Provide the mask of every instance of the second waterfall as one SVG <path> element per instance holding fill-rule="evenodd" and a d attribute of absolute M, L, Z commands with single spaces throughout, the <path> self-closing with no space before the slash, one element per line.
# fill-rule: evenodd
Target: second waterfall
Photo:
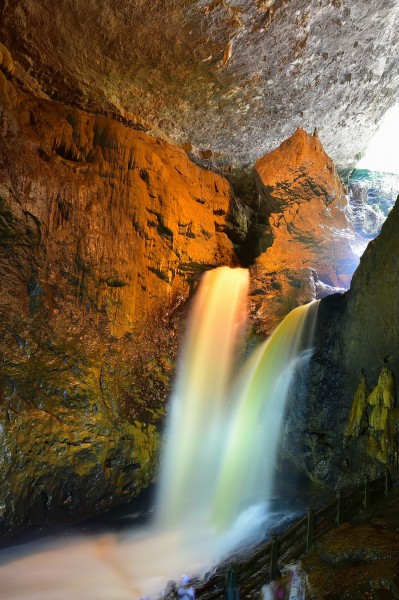
<path fill-rule="evenodd" d="M 242 368 L 238 368 L 246 331 L 247 311 L 248 273 L 245 269 L 232 269 L 222 267 L 205 273 L 196 295 L 176 378 L 161 468 L 161 477 L 157 510 L 157 526 L 171 529 L 177 526 L 191 536 L 194 531 L 212 531 L 216 536 L 234 528 L 239 518 L 254 506 L 264 506 L 271 496 L 274 471 L 282 421 L 290 385 L 298 363 L 311 346 L 313 329 L 318 303 L 312 303 L 295 309 L 286 317 L 270 338 L 255 351 Z"/>

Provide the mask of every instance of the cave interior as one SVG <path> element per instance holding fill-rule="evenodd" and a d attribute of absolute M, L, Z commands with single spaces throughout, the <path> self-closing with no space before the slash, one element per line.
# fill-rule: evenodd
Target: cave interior
<path fill-rule="evenodd" d="M 325 600 L 398 597 L 394 579 L 399 575 L 399 235 L 399 60 L 399 3 L 395 0 L 102 0 L 0 0 L 0 597 L 9 600 L 176 598 L 169 582 L 187 571 L 193 578 L 210 558 L 200 535 L 205 498 L 218 527 L 216 560 L 224 559 L 234 537 L 265 525 L 258 513 L 239 526 L 237 516 L 259 492 L 273 499 L 276 514 L 286 511 L 286 498 L 300 502 L 290 513 L 299 519 L 309 503 L 317 507 L 368 482 L 388 475 L 393 487 L 372 509 L 368 505 L 315 542 L 298 564 L 304 589 L 294 597 L 285 564 L 279 597 Z M 128 532 L 145 520 L 155 504 L 176 526 L 198 518 L 196 540 L 181 546 L 179 562 L 172 561 L 175 541 L 160 528 L 151 540 L 127 546 Z M 157 570 L 154 547 L 169 557 L 148 589 L 135 584 L 141 570 Z M 63 538 L 84 534 L 70 549 Z M 180 397 L 191 397 L 192 409 L 180 407 Z M 240 598 L 261 598 L 256 586 Z M 165 508 L 173 491 L 173 508 Z"/>

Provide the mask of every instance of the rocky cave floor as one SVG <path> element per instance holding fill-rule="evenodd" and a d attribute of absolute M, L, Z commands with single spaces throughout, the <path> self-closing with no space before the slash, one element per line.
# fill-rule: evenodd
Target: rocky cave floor
<path fill-rule="evenodd" d="M 345 523 L 329 532 L 316 543 L 311 553 L 303 559 L 302 566 L 307 575 L 308 589 L 308 600 L 364 600 L 374 598 L 373 589 L 389 589 L 391 580 L 399 575 L 399 489 L 394 489 L 389 495 L 378 502 L 370 509 L 349 523 Z"/>

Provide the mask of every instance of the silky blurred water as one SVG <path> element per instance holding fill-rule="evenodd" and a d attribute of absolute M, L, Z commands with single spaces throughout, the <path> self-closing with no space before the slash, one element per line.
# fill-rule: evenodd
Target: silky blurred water
<path fill-rule="evenodd" d="M 0 551 L 0 598 L 11 600 L 130 600 L 145 595 L 156 598 L 170 579 L 178 580 L 183 574 L 202 574 L 237 547 L 255 543 L 264 537 L 265 531 L 292 517 L 292 511 L 278 511 L 273 504 L 273 481 L 277 451 L 287 395 L 296 369 L 304 367 L 311 343 L 311 333 L 316 313 L 316 305 L 297 308 L 283 321 L 266 343 L 256 350 L 241 370 L 238 366 L 246 327 L 248 274 L 246 270 L 223 267 L 205 274 L 195 298 L 172 397 L 155 512 L 153 523 L 136 530 L 63 540 L 55 539 L 29 543 Z"/>

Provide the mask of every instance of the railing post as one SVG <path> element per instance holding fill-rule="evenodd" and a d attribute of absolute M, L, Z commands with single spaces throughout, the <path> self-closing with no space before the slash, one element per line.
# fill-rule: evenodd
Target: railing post
<path fill-rule="evenodd" d="M 364 495 L 363 506 L 366 511 L 370 506 L 371 501 L 370 486 L 370 481 L 368 476 L 366 476 L 364 483 Z"/>
<path fill-rule="evenodd" d="M 279 547 L 278 539 L 277 535 L 273 535 L 272 538 L 271 552 L 270 567 L 270 579 L 273 580 L 277 577 L 278 573 L 278 565 L 277 567 L 278 559 L 278 549 L 279 551 L 278 545 Z"/>
<path fill-rule="evenodd" d="M 336 523 L 337 525 L 341 525 L 344 521 L 344 506 L 342 490 L 337 491 L 337 508 Z"/>
<path fill-rule="evenodd" d="M 310 549 L 313 544 L 314 532 L 314 512 L 312 508 L 308 506 L 307 513 L 307 528 L 306 547 L 306 551 L 309 551 Z"/>
<path fill-rule="evenodd" d="M 388 468 L 387 468 L 385 472 L 385 495 L 387 495 L 392 488 L 392 481 L 390 472 Z"/>

